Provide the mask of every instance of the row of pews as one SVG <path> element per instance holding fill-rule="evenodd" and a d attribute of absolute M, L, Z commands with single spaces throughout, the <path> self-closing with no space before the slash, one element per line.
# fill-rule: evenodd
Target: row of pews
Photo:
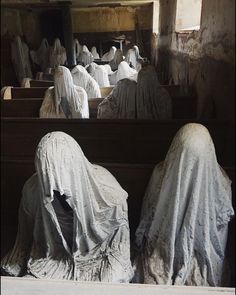
<path fill-rule="evenodd" d="M 104 166 L 115 176 L 120 184 L 129 194 L 128 202 L 131 239 L 133 241 L 136 228 L 139 222 L 143 196 L 154 166 L 164 159 L 172 140 L 179 128 L 189 122 L 199 122 L 207 127 L 214 141 L 218 161 L 228 174 L 232 181 L 234 209 L 235 207 L 235 173 L 234 162 L 235 158 L 234 123 L 226 120 L 211 120 L 197 121 L 196 116 L 196 98 L 192 95 L 186 94 L 180 86 L 165 86 L 172 97 L 176 115 L 173 120 L 98 120 L 94 118 L 88 119 L 38 119 L 38 113 L 46 87 L 18 88 L 14 87 L 10 89 L 11 99 L 1 99 L 1 190 L 2 248 L 1 255 L 3 256 L 14 243 L 18 220 L 18 210 L 22 188 L 25 182 L 34 172 L 34 157 L 36 148 L 41 138 L 50 131 L 63 131 L 69 134 L 78 142 L 89 161 Z M 234 219 L 230 224 L 228 244 L 228 254 L 233 268 L 232 281 L 232 287 L 235 283 L 234 279 L 235 259 L 234 249 L 235 245 L 235 236 L 233 232 L 235 225 Z M 90 101 L 90 110 L 95 113 L 98 103 L 103 98 Z"/>
<path fill-rule="evenodd" d="M 1 116 L 8 117 L 39 117 L 39 110 L 41 106 L 45 92 L 49 88 L 47 87 L 36 86 L 38 87 L 23 88 L 21 87 L 8 87 L 4 90 L 2 94 L 1 105 Z M 186 93 L 185 89 L 183 89 L 178 85 L 162 85 L 169 93 L 172 99 L 173 109 L 173 119 L 191 119 L 196 118 L 197 101 L 195 95 L 191 93 Z M 114 87 L 105 87 L 101 88 L 101 92 L 102 98 L 95 98 L 89 100 L 89 104 L 90 118 L 96 118 L 97 114 L 97 109 L 98 105 L 102 102 L 103 98 L 107 96 L 111 91 Z M 46 81 L 42 81 L 34 80 L 41 83 Z"/>

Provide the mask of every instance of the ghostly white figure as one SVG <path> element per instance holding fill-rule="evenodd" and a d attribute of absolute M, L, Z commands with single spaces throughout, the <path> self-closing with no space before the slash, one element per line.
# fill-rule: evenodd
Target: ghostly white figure
<path fill-rule="evenodd" d="M 82 44 L 81 46 L 78 40 L 79 39 L 74 39 L 73 45 L 74 49 L 74 58 L 76 61 L 77 62 L 79 58 L 79 56 L 82 51 Z"/>
<path fill-rule="evenodd" d="M 140 223 L 136 232 L 136 243 L 140 251 L 135 260 L 136 268 L 136 277 L 135 281 L 154 284 L 194 285 L 203 286 L 220 286 L 221 282 L 227 237 L 228 223 L 234 214 L 231 198 L 231 181 L 217 162 L 214 145 L 207 129 L 202 124 L 191 123 L 185 125 L 178 131 L 164 160 L 155 167 L 144 197 Z"/>
<path fill-rule="evenodd" d="M 155 68 L 152 66 L 146 66 L 140 70 L 138 74 L 137 85 L 137 119 L 170 119 L 172 116 L 172 101 L 170 96 L 166 90 L 160 85 Z"/>
<path fill-rule="evenodd" d="M 110 85 L 108 76 L 108 72 L 106 68 L 102 65 L 97 65 L 97 64 L 93 62 L 87 68 L 87 70 L 92 77 L 96 80 L 100 88 L 105 87 L 109 87 Z"/>
<path fill-rule="evenodd" d="M 100 57 L 95 46 L 94 45 L 91 49 L 91 52 L 95 60 L 96 59 L 100 59 Z"/>
<path fill-rule="evenodd" d="M 82 49 L 82 53 L 81 51 L 79 55 L 78 62 L 80 63 L 84 66 L 88 65 L 92 63 L 94 59 L 93 55 L 89 51 L 86 45 L 83 45 Z"/>
<path fill-rule="evenodd" d="M 125 59 L 129 65 L 130 65 L 135 69 L 138 71 L 142 68 L 142 66 L 143 58 L 140 56 L 138 47 L 135 45 L 134 44 L 133 48 L 129 49 L 127 52 Z"/>
<path fill-rule="evenodd" d="M 42 42 L 41 42 L 40 46 L 37 51 L 35 51 L 31 50 L 30 53 L 32 59 L 34 63 L 40 66 L 42 71 L 45 72 L 48 67 L 50 66 L 49 59 L 50 47 L 46 38 L 43 38 Z"/>
<path fill-rule="evenodd" d="M 114 57 L 115 55 L 116 50 L 117 50 L 115 46 L 112 46 L 109 51 L 110 52 L 105 53 L 102 57 L 101 60 L 104 61 L 110 62 Z"/>
<path fill-rule="evenodd" d="M 50 87 L 46 92 L 42 105 L 40 109 L 40 118 L 89 118 L 89 114 L 88 97 L 85 90 L 81 87 L 74 85 L 72 76 L 68 68 L 62 66 L 58 66 L 55 70 L 54 77 L 54 87 Z"/>
<path fill-rule="evenodd" d="M 54 68 L 57 66 L 63 65 L 65 64 L 67 60 L 66 51 L 64 47 L 62 46 L 59 38 L 56 38 L 52 47 L 50 48 L 49 61 L 50 66 L 48 67 Z"/>
<path fill-rule="evenodd" d="M 12 42 L 11 45 L 11 57 L 15 71 L 19 84 L 21 84 L 23 79 L 26 78 L 33 78 L 31 70 L 31 67 L 29 57 L 29 49 L 26 43 L 25 43 L 21 40 L 20 36 L 16 36 Z"/>
<path fill-rule="evenodd" d="M 132 80 L 128 79 L 121 79 L 113 89 L 111 93 L 99 104 L 98 109 L 97 118 L 102 119 L 135 119 L 135 111 L 136 89 L 136 82 Z"/>
<path fill-rule="evenodd" d="M 24 186 L 19 212 L 19 223 L 18 232 L 14 248 L 4 258 L 2 262 L 2 268 L 6 274 L 13 276 L 31 275 L 37 278 L 74 280 L 83 281 L 129 282 L 133 274 L 130 259 L 130 252 L 129 229 L 127 211 L 127 194 L 112 175 L 103 167 L 91 164 L 86 158 L 77 142 L 64 132 L 51 132 L 42 138 L 36 150 L 35 161 L 36 173 L 31 176 Z"/>
<path fill-rule="evenodd" d="M 118 69 L 119 64 L 123 61 L 124 57 L 123 59 L 123 54 L 121 50 L 119 49 L 117 49 L 115 53 L 114 58 L 110 61 L 109 65 L 110 63 L 111 68 L 113 71 Z"/>
<path fill-rule="evenodd" d="M 126 61 L 121 61 L 119 65 L 117 71 L 116 71 L 112 74 L 109 76 L 109 80 L 111 85 L 115 85 L 122 79 L 128 78 L 133 80 L 136 81 L 137 81 L 137 74 L 138 74 L 136 70 L 131 68 Z"/>
<path fill-rule="evenodd" d="M 88 96 L 88 99 L 93 98 L 97 98 L 101 97 L 101 93 L 100 88 L 98 84 L 94 78 L 92 78 L 92 77 L 83 66 L 79 65 L 77 65 L 77 66 L 73 68 L 71 72 L 74 84 L 75 85 L 82 87 L 86 92 Z"/>

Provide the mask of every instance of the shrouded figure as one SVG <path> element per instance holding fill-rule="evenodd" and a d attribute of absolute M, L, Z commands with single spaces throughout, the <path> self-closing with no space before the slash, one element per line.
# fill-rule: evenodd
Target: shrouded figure
<path fill-rule="evenodd" d="M 91 49 L 91 54 L 93 55 L 94 59 L 100 59 L 100 57 L 95 46 L 94 45 Z"/>
<path fill-rule="evenodd" d="M 222 278 L 229 220 L 234 216 L 231 198 L 231 181 L 217 162 L 214 145 L 207 129 L 202 124 L 190 123 L 182 127 L 177 133 L 173 140 L 164 162 L 160 163 L 155 167 L 145 194 L 143 202 L 140 223 L 136 232 L 136 244 L 139 250 L 134 261 L 136 272 L 134 281 L 153 284 L 164 284 L 208 286 L 221 286 Z"/>
<path fill-rule="evenodd" d="M 77 65 L 77 66 L 73 68 L 71 72 L 73 80 L 74 85 L 76 85 L 82 87 L 86 92 L 88 96 L 88 99 L 93 98 L 97 98 L 101 97 L 101 94 L 99 86 L 95 79 L 91 77 L 91 76 L 83 66 L 79 65 Z"/>
<path fill-rule="evenodd" d="M 32 276 L 37 278 L 91 281 L 120 282 L 129 282 L 133 274 L 130 259 L 130 252 L 129 229 L 127 213 L 127 194 L 112 175 L 105 168 L 89 163 L 76 141 L 68 135 L 62 132 L 52 132 L 42 138 L 37 148 L 35 158 L 35 165 L 36 171 L 25 184 L 19 210 L 19 224 L 17 238 L 13 249 L 3 258 L 1 267 L 2 273 L 13 276 Z"/>
<path fill-rule="evenodd" d="M 109 65 L 110 64 L 112 71 L 113 71 L 117 70 L 120 63 L 122 62 L 124 58 L 123 59 L 123 54 L 121 50 L 119 49 L 117 49 L 115 53 L 114 58 L 110 61 Z"/>
<path fill-rule="evenodd" d="M 66 51 L 64 47 L 62 46 L 59 38 L 56 38 L 53 45 L 50 49 L 49 58 L 49 63 L 51 68 L 55 68 L 57 66 L 63 65 L 65 64 L 67 60 Z"/>
<path fill-rule="evenodd" d="M 82 44 L 81 46 L 78 39 L 74 39 L 73 44 L 74 56 L 74 60 L 76 60 L 76 63 L 78 61 L 80 53 L 82 52 Z"/>
<path fill-rule="evenodd" d="M 131 80 L 137 81 L 137 72 L 136 70 L 131 68 L 126 61 L 122 61 L 118 66 L 118 68 L 113 74 L 109 75 L 110 84 L 112 85 L 116 85 L 118 82 L 119 81 L 126 78 L 133 79 Z"/>
<path fill-rule="evenodd" d="M 105 87 L 109 87 L 110 85 L 108 76 L 108 72 L 107 68 L 106 68 L 102 65 L 97 65 L 97 64 L 93 62 L 87 68 L 87 70 L 91 76 L 95 79 L 98 84 L 100 88 Z"/>
<path fill-rule="evenodd" d="M 171 119 L 172 115 L 172 101 L 170 96 L 166 90 L 160 85 L 155 68 L 152 66 L 146 66 L 141 69 L 138 73 L 137 84 L 137 119 Z"/>
<path fill-rule="evenodd" d="M 88 49 L 86 45 L 83 45 L 78 58 L 78 62 L 82 65 L 85 66 L 91 64 L 93 62 L 94 58 L 92 54 Z"/>
<path fill-rule="evenodd" d="M 68 68 L 62 66 L 58 66 L 55 70 L 54 75 L 54 87 L 50 87 L 46 92 L 42 105 L 40 109 L 40 118 L 89 118 L 89 114 L 88 97 L 85 90 L 81 87 L 74 85 L 72 76 Z"/>
<path fill-rule="evenodd" d="M 109 95 L 99 104 L 97 118 L 102 119 L 135 119 L 135 111 L 136 89 L 136 82 L 132 80 L 128 79 L 121 79 L 117 84 Z"/>
<path fill-rule="evenodd" d="M 114 57 L 115 55 L 116 50 L 117 50 L 115 46 L 112 46 L 109 51 L 110 52 L 105 53 L 102 57 L 101 60 L 104 61 L 110 62 Z"/>
<path fill-rule="evenodd" d="M 31 50 L 30 53 L 32 59 L 34 63 L 40 66 L 42 71 L 45 72 L 48 67 L 50 66 L 49 61 L 49 59 L 50 47 L 46 38 L 43 38 L 43 39 L 41 42 L 40 46 L 37 51 Z"/>
<path fill-rule="evenodd" d="M 138 46 L 134 45 L 133 48 L 129 49 L 126 55 L 125 60 L 129 65 L 138 71 L 142 68 L 143 58 L 140 56 Z"/>

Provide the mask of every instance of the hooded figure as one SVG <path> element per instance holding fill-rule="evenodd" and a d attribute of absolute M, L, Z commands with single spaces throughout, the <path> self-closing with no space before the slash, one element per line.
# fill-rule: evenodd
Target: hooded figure
<path fill-rule="evenodd" d="M 57 66 L 63 65 L 65 64 L 67 60 L 66 51 L 64 47 L 62 46 L 59 38 L 56 38 L 53 45 L 50 49 L 49 60 L 50 66 L 51 68 L 55 68 Z"/>
<path fill-rule="evenodd" d="M 42 105 L 40 109 L 40 118 L 89 118 L 89 114 L 88 97 L 85 90 L 81 87 L 74 85 L 72 76 L 69 70 L 66 67 L 60 66 L 55 69 L 54 78 L 54 87 L 50 87 L 46 92 Z"/>
<path fill-rule="evenodd" d="M 50 64 L 49 63 L 49 59 L 50 47 L 46 38 L 43 38 L 43 39 L 38 50 L 36 51 L 31 50 L 30 53 L 32 59 L 34 63 L 40 66 L 43 73 L 44 72 L 45 72 L 47 68 L 48 68 Z"/>
<path fill-rule="evenodd" d="M 97 65 L 97 64 L 93 62 L 87 68 L 87 70 L 90 74 L 97 82 L 100 88 L 104 87 L 108 87 L 110 86 L 107 69 L 102 65 Z"/>
<path fill-rule="evenodd" d="M 12 61 L 19 84 L 21 85 L 23 79 L 26 78 L 33 78 L 31 70 L 31 68 L 29 56 L 29 49 L 26 43 L 25 43 L 21 40 L 20 36 L 16 36 L 12 42 L 11 45 L 11 57 Z"/>
<path fill-rule="evenodd" d="M 73 68 L 71 72 L 74 84 L 75 85 L 82 87 L 86 92 L 88 96 L 88 99 L 93 98 L 100 98 L 101 96 L 101 94 L 99 86 L 97 82 L 91 76 L 83 66 L 79 65 L 77 65 L 77 66 Z"/>
<path fill-rule="evenodd" d="M 136 89 L 136 82 L 132 80 L 128 79 L 121 79 L 113 89 L 111 93 L 98 105 L 98 111 L 97 118 L 102 119 L 135 119 L 135 111 Z"/>
<path fill-rule="evenodd" d="M 217 162 L 214 145 L 207 129 L 202 124 L 190 123 L 180 129 L 173 140 L 164 162 L 160 163 L 155 167 L 145 194 L 143 202 L 140 223 L 136 232 L 136 244 L 140 250 L 135 260 L 136 270 L 135 281 L 151 284 L 214 286 L 220 286 L 223 269 L 228 227 L 228 223 L 234 214 L 231 198 L 231 181 Z"/>
<path fill-rule="evenodd" d="M 93 56 L 89 51 L 86 45 L 83 45 L 82 50 L 79 55 L 78 61 L 81 65 L 85 66 L 90 64 L 92 63 L 94 59 Z"/>
<path fill-rule="evenodd" d="M 78 61 L 80 53 L 82 52 L 82 44 L 81 46 L 78 40 L 79 39 L 74 39 L 73 45 L 74 49 L 74 60 L 76 60 L 76 63 Z"/>
<path fill-rule="evenodd" d="M 117 70 L 119 65 L 123 60 L 123 54 L 121 50 L 119 49 L 117 49 L 115 53 L 114 58 L 110 61 L 109 65 L 110 63 L 111 68 L 113 71 Z"/>
<path fill-rule="evenodd" d="M 115 55 L 116 50 L 117 50 L 115 46 L 112 46 L 109 51 L 110 52 L 105 53 L 102 57 L 101 60 L 104 61 L 110 62 L 114 57 Z"/>
<path fill-rule="evenodd" d="M 137 85 L 137 119 L 171 119 L 172 115 L 172 101 L 170 96 L 166 90 L 162 87 L 160 85 L 155 68 L 152 66 L 146 66 L 140 70 L 138 74 Z"/>
<path fill-rule="evenodd" d="M 133 274 L 130 259 L 130 252 L 129 229 L 127 211 L 127 194 L 112 175 L 103 167 L 91 164 L 84 155 L 78 143 L 71 137 L 63 132 L 51 132 L 42 138 L 36 150 L 35 163 L 36 173 L 31 176 L 24 186 L 19 212 L 19 223 L 18 232 L 14 248 L 4 258 L 2 262 L 2 270 L 7 274 L 14 276 L 30 275 L 37 278 L 75 280 L 82 281 L 129 282 Z"/>
<path fill-rule="evenodd" d="M 102 66 L 106 69 L 108 76 L 114 73 L 111 69 L 111 66 L 109 64 L 105 64 Z"/>
<path fill-rule="evenodd" d="M 142 68 L 142 66 L 143 58 L 140 56 L 138 46 L 134 45 L 133 48 L 129 49 L 126 55 L 125 60 L 129 65 L 138 71 Z"/>
<path fill-rule="evenodd" d="M 126 78 L 133 79 L 131 80 L 137 81 L 137 72 L 136 70 L 131 68 L 126 61 L 122 61 L 119 65 L 117 71 L 114 72 L 114 73 L 109 76 L 110 84 L 112 85 L 116 85 L 118 82 L 119 81 Z"/>
<path fill-rule="evenodd" d="M 95 60 L 96 59 L 100 59 L 100 57 L 95 46 L 94 45 L 91 49 L 91 52 Z"/>

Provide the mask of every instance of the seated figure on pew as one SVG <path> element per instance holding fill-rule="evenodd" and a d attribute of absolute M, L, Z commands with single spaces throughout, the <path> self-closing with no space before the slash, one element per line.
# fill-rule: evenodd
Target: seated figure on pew
<path fill-rule="evenodd" d="M 77 142 L 71 137 L 63 132 L 51 132 L 42 138 L 36 150 L 35 161 L 36 173 L 31 176 L 24 185 L 19 211 L 19 223 L 16 241 L 13 249 L 2 259 L 1 271 L 2 275 L 19 276 L 52 279 L 60 279 L 82 281 L 128 282 L 132 279 L 133 273 L 130 258 L 130 245 L 129 228 L 127 212 L 127 194 L 112 175 L 103 167 L 91 164 L 86 158 Z"/>
<path fill-rule="evenodd" d="M 82 49 L 82 44 L 81 46 L 78 39 L 74 39 L 73 44 L 74 58 L 76 62 L 78 62 L 79 54 L 81 53 Z"/>
<path fill-rule="evenodd" d="M 88 96 L 88 99 L 95 98 L 99 98 L 101 97 L 101 93 L 100 88 L 97 82 L 96 81 L 87 71 L 82 65 L 76 65 L 71 71 L 72 76 L 74 84 L 75 85 L 82 87 L 86 92 Z"/>
<path fill-rule="evenodd" d="M 108 71 L 103 65 L 99 65 L 93 62 L 86 68 L 88 72 L 97 82 L 100 88 L 105 87 L 109 87 L 110 85 L 108 75 Z"/>
<path fill-rule="evenodd" d="M 126 55 L 125 60 L 131 67 L 138 71 L 141 70 L 143 61 L 143 59 L 140 55 L 138 46 L 134 45 L 133 48 L 129 49 Z"/>
<path fill-rule="evenodd" d="M 83 46 L 78 58 L 78 63 L 83 66 L 85 66 L 91 64 L 93 62 L 94 58 L 92 54 L 88 49 L 86 45 L 83 45 Z"/>
<path fill-rule="evenodd" d="M 67 57 L 65 48 L 62 46 L 59 38 L 55 38 L 53 46 L 50 48 L 49 55 L 49 64 L 51 68 L 55 68 L 56 66 L 65 65 L 67 61 Z"/>
<path fill-rule="evenodd" d="M 112 71 L 113 71 L 117 70 L 119 65 L 123 60 L 124 59 L 123 56 L 123 51 L 122 53 L 121 49 L 117 49 L 115 53 L 114 58 L 111 60 L 109 64 L 110 64 Z"/>
<path fill-rule="evenodd" d="M 107 52 L 102 56 L 101 61 L 105 61 L 109 62 L 114 58 L 115 54 L 115 53 L 117 49 L 115 46 L 112 46 L 109 51 L 110 52 Z"/>
<path fill-rule="evenodd" d="M 100 59 L 100 57 L 97 51 L 97 49 L 94 45 L 91 49 L 91 53 L 92 53 L 94 59 Z"/>
<path fill-rule="evenodd" d="M 42 72 L 45 72 L 48 67 L 50 66 L 49 59 L 50 47 L 46 38 L 42 38 L 44 39 L 42 40 L 40 46 L 37 51 L 31 50 L 30 53 L 31 58 L 34 63 L 40 66 Z"/>
<path fill-rule="evenodd" d="M 150 65 L 144 67 L 138 72 L 137 85 L 137 119 L 171 119 L 172 115 L 172 101 L 170 96 L 168 92 L 160 85 L 155 68 Z"/>
<path fill-rule="evenodd" d="M 46 92 L 42 105 L 40 109 L 40 118 L 89 118 L 89 114 L 88 97 L 85 90 L 81 87 L 74 85 L 72 76 L 68 68 L 63 66 L 59 66 L 55 69 L 54 78 L 54 87 L 50 87 Z"/>
<path fill-rule="evenodd" d="M 108 96 L 98 105 L 97 118 L 100 119 L 135 119 L 135 112 L 136 90 L 136 82 L 132 80 L 126 78 L 119 81 Z"/>
<path fill-rule="evenodd" d="M 231 181 L 217 162 L 214 145 L 207 129 L 202 124 L 190 123 L 182 127 L 177 133 L 173 140 L 164 162 L 160 163 L 155 167 L 145 194 L 143 202 L 140 223 L 136 232 L 136 244 L 138 248 L 134 261 L 135 273 L 134 282 L 153 284 L 212 286 L 220 286 L 224 284 L 222 277 L 224 272 L 228 277 L 228 271 L 223 270 L 226 265 L 225 253 L 229 220 L 234 216 L 231 197 Z"/>
<path fill-rule="evenodd" d="M 119 65 L 118 64 L 118 68 L 113 74 L 109 75 L 109 80 L 111 85 L 115 85 L 122 79 L 127 78 L 131 79 L 135 81 L 137 81 L 137 76 L 138 72 L 134 69 L 131 68 L 126 61 L 121 61 Z"/>

